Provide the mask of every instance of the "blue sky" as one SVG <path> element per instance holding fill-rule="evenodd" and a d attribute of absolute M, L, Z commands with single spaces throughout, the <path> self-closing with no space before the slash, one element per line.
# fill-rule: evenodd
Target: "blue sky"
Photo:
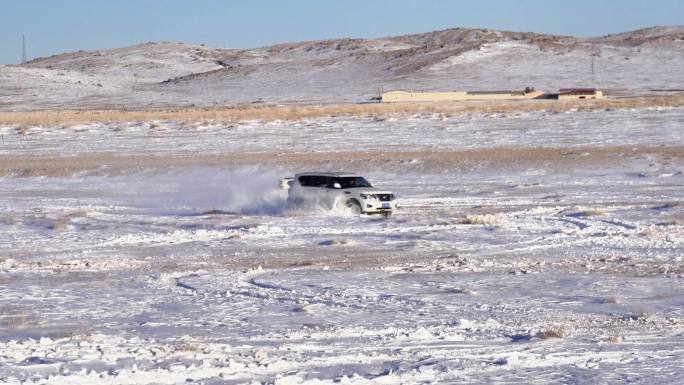
<path fill-rule="evenodd" d="M 375 1 L 369 0 L 260 0 L 229 1 L 207 0 L 42 0 L 0 0 L 0 63 L 17 63 L 21 57 L 21 35 L 26 34 L 29 58 L 69 51 L 115 48 L 150 41 L 180 41 L 220 47 L 255 47 L 284 42 L 343 37 L 380 37 L 458 27 L 471 27 L 584 36 L 596 36 L 656 25 L 684 25 L 684 0 L 473 0 L 458 1 L 416 0 Z"/>

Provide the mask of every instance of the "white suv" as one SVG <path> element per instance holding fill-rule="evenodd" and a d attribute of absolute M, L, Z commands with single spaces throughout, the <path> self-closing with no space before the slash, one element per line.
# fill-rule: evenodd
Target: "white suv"
<path fill-rule="evenodd" d="M 311 205 L 333 209 L 342 205 L 346 206 L 353 214 L 372 213 L 381 213 L 388 216 L 398 207 L 393 193 L 389 191 L 376 189 L 364 178 L 356 174 L 345 172 L 307 172 L 295 175 L 294 178 L 286 178 L 281 180 L 281 187 L 288 190 L 288 203 L 296 206 Z"/>

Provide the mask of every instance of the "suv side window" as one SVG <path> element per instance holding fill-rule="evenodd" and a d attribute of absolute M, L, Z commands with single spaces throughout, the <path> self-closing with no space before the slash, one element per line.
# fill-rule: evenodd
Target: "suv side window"
<path fill-rule="evenodd" d="M 327 177 L 323 176 L 314 176 L 313 179 L 313 186 L 316 187 L 325 187 L 327 182 Z"/>
<path fill-rule="evenodd" d="M 326 180 L 326 187 L 329 188 L 335 188 L 334 185 L 335 183 L 339 183 L 339 182 L 338 178 L 332 177 L 327 177 Z"/>
<path fill-rule="evenodd" d="M 325 176 L 309 175 L 304 176 L 300 176 L 298 179 L 301 186 L 306 187 L 326 187 L 328 184 L 328 179 L 332 179 Z"/>
<path fill-rule="evenodd" d="M 314 186 L 313 182 L 314 182 L 313 178 L 315 177 L 313 176 L 300 176 L 298 179 L 301 186 L 306 187 L 312 187 Z"/>

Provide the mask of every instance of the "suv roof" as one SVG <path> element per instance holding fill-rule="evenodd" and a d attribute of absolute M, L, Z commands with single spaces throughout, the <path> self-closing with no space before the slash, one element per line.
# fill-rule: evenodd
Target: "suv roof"
<path fill-rule="evenodd" d="M 358 174 L 350 172 L 303 172 L 305 173 L 300 173 L 295 175 L 296 177 L 303 176 L 319 176 L 340 177 L 348 177 L 359 176 Z"/>

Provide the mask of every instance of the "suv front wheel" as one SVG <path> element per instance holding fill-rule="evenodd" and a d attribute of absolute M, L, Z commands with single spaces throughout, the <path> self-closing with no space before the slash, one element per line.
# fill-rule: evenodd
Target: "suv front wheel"
<path fill-rule="evenodd" d="M 353 215 L 358 215 L 362 214 L 362 209 L 360 203 L 354 199 L 351 199 L 346 202 L 346 206 L 350 211 Z"/>

